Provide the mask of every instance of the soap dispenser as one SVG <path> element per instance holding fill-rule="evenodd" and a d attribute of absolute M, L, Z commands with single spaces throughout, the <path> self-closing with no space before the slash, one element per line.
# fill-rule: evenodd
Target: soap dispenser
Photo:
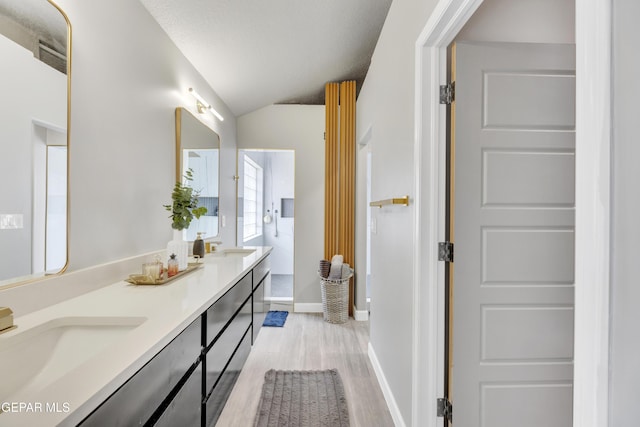
<path fill-rule="evenodd" d="M 193 256 L 196 257 L 203 258 L 205 254 L 205 247 L 204 242 L 202 238 L 202 232 L 197 232 L 197 236 L 195 240 L 194 239 L 193 250 Z"/>

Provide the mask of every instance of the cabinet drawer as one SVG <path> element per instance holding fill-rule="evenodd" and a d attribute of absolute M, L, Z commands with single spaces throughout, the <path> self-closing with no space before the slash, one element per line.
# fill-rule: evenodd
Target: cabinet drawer
<path fill-rule="evenodd" d="M 250 301 L 243 306 L 243 310 L 236 316 L 216 342 L 206 354 L 206 385 L 205 390 L 207 394 L 210 393 L 215 384 L 218 380 L 225 367 L 251 324 L 251 313 L 244 310 L 245 306 L 250 308 Z"/>
<path fill-rule="evenodd" d="M 206 401 L 205 406 L 206 422 L 204 426 L 213 427 L 220 415 L 247 358 L 251 349 L 251 332 L 247 330 L 238 348 L 228 366 L 221 376 L 213 391 Z"/>
<path fill-rule="evenodd" d="M 254 267 L 253 272 L 253 279 L 254 289 L 268 273 L 270 270 L 270 256 L 267 256 Z"/>
<path fill-rule="evenodd" d="M 85 426 L 122 426 L 143 425 L 161 404 L 189 369 L 198 359 L 201 352 L 201 318 L 199 317 L 163 349 L 88 417 L 80 425 Z"/>
<path fill-rule="evenodd" d="M 202 363 L 199 363 L 197 367 L 175 397 L 171 402 L 154 426 L 165 427 L 186 426 L 199 426 L 201 423 L 202 397 Z"/>
<path fill-rule="evenodd" d="M 208 309 L 206 313 L 206 341 L 205 346 L 209 346 L 231 318 L 234 314 L 250 296 L 252 291 L 252 275 L 250 271 L 235 285 Z"/>
<path fill-rule="evenodd" d="M 253 300 L 253 321 L 252 344 L 254 343 L 261 328 L 267 313 L 270 307 L 270 303 L 264 299 L 265 279 L 254 289 Z"/>

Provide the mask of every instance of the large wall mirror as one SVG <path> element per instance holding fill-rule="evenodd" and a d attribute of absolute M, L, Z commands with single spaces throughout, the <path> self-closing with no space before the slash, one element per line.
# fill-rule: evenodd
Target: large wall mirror
<path fill-rule="evenodd" d="M 199 193 L 199 205 L 207 208 L 207 213 L 198 219 L 194 219 L 188 229 L 184 231 L 186 240 L 195 240 L 197 232 L 202 232 L 205 239 L 219 235 L 218 207 L 219 197 L 219 160 L 220 140 L 219 135 L 187 110 L 179 107 L 176 111 L 176 179 L 184 182 L 184 173 L 191 168 L 193 175 L 193 181 L 186 183 Z"/>
<path fill-rule="evenodd" d="M 0 158 L 0 237 L 0 287 L 17 284 L 64 271 L 68 257 L 68 153 L 71 30 L 67 16 L 53 2 L 45 0 L 0 0 L 0 114 L 2 121 L 0 128 L 0 144 L 2 151 Z"/>

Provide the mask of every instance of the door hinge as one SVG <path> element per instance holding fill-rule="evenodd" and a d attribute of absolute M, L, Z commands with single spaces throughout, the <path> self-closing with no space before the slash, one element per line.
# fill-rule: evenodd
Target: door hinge
<path fill-rule="evenodd" d="M 438 247 L 438 261 L 453 262 L 454 258 L 454 246 L 452 242 L 439 242 Z"/>
<path fill-rule="evenodd" d="M 445 85 L 440 85 L 440 104 L 444 104 L 449 105 L 455 100 L 455 82 L 452 82 Z"/>
<path fill-rule="evenodd" d="M 442 417 L 452 423 L 452 404 L 448 399 L 444 398 L 437 398 L 437 416 Z"/>

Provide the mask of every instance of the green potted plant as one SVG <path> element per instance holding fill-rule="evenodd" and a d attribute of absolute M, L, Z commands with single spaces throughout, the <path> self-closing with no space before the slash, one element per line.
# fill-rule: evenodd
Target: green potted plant
<path fill-rule="evenodd" d="M 188 228 L 194 217 L 198 219 L 207 212 L 207 208 L 202 206 L 198 207 L 198 200 L 199 192 L 188 186 L 187 183 L 193 181 L 193 172 L 191 168 L 186 171 L 184 178 L 185 182 L 176 181 L 172 194 L 172 205 L 163 205 L 165 209 L 171 212 L 172 226 L 173 230 L 183 230 Z"/>
<path fill-rule="evenodd" d="M 197 218 L 207 213 L 206 207 L 198 206 L 198 200 L 199 192 L 186 185 L 193 180 L 193 173 L 192 169 L 188 169 L 184 176 L 184 183 L 176 181 L 172 194 L 172 205 L 163 205 L 165 209 L 171 212 L 172 226 L 174 230 L 174 239 L 167 244 L 167 257 L 174 255 L 178 262 L 178 270 L 182 271 L 186 269 L 188 265 L 188 243 L 183 239 L 182 230 L 187 229 L 194 217 Z"/>

